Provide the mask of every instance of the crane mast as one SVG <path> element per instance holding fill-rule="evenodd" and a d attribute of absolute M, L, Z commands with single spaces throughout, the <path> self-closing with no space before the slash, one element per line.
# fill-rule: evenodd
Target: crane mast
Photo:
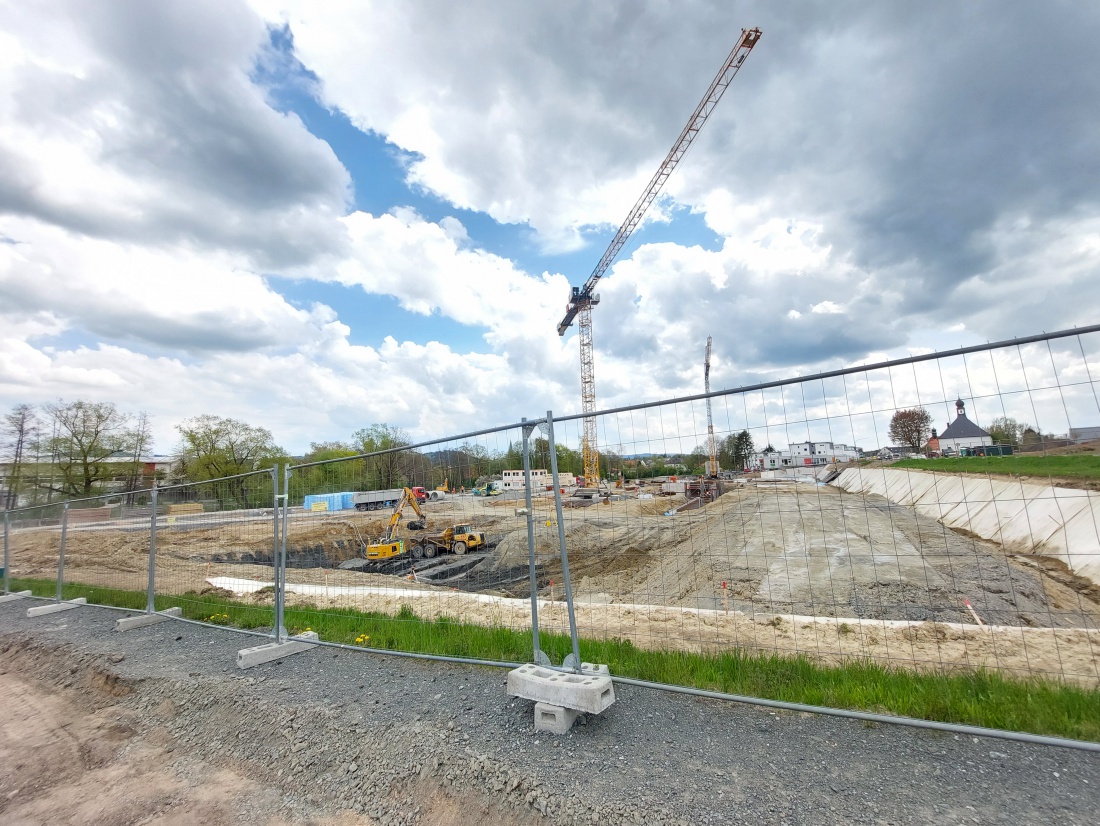
<path fill-rule="evenodd" d="M 621 226 L 591 274 L 582 287 L 572 287 L 565 314 L 557 329 L 559 336 L 563 336 L 574 320 L 579 317 L 579 338 L 581 370 L 581 388 L 583 420 L 582 453 L 586 486 L 598 486 L 599 471 L 596 423 L 593 414 L 595 410 L 594 364 L 591 311 L 601 298 L 593 291 L 600 279 L 610 267 L 681 160 L 692 144 L 716 105 L 761 35 L 760 28 L 742 29 L 741 37 L 727 58 L 664 160 Z"/>
<path fill-rule="evenodd" d="M 712 347 L 712 337 L 708 336 L 705 353 L 704 372 L 705 394 L 706 392 L 707 430 L 708 434 L 707 441 L 709 459 L 705 471 L 707 477 L 717 477 L 719 470 L 719 465 L 717 459 L 717 447 L 714 432 L 709 378 Z"/>

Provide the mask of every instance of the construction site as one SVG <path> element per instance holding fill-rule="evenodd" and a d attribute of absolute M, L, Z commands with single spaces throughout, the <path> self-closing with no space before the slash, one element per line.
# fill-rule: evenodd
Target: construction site
<path fill-rule="evenodd" d="M 720 496 L 687 510 L 684 495 L 642 498 L 636 492 L 607 495 L 561 511 L 581 637 L 629 640 L 640 648 L 722 651 L 734 647 L 805 656 L 826 663 L 861 657 L 919 670 L 990 668 L 1017 675 L 1054 675 L 1087 685 L 1100 685 L 1100 586 L 1039 545 L 1005 547 L 878 495 L 820 483 L 752 481 L 724 484 Z M 409 552 L 383 561 L 367 559 L 367 547 L 387 530 L 386 514 L 290 512 L 287 533 L 287 602 L 293 604 L 394 613 L 406 606 L 420 616 L 517 629 L 530 626 L 530 570 L 524 502 L 519 496 L 480 497 L 453 495 L 422 505 L 424 532 L 441 532 L 458 523 L 472 524 L 487 537 L 483 548 L 416 559 Z M 272 603 L 271 513 L 244 511 L 160 518 L 156 538 L 157 594 L 220 593 L 255 605 Z M 133 519 L 69 527 L 65 561 L 66 582 L 139 590 L 146 584 L 150 521 Z M 536 582 L 541 629 L 568 632 L 554 497 L 543 491 L 533 501 Z M 57 574 L 60 528 L 14 526 L 11 535 L 11 576 L 50 578 Z M 400 528 L 407 541 L 418 532 Z M 1080 491 L 1094 507 L 1094 494 Z"/>

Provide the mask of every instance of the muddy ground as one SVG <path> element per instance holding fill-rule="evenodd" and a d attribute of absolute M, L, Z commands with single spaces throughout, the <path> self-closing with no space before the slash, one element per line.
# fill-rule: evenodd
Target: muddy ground
<path fill-rule="evenodd" d="M 950 531 L 936 521 L 881 499 L 808 484 L 778 483 L 740 486 L 702 509 L 666 515 L 682 498 L 616 499 L 562 511 L 581 634 L 631 640 L 640 646 L 711 650 L 739 647 L 807 654 L 824 661 L 869 656 L 918 668 L 989 667 L 1100 684 L 1100 589 L 1047 557 L 1005 554 L 998 545 Z M 530 623 L 526 517 L 515 514 L 522 501 L 465 497 L 425 505 L 431 531 L 466 521 L 488 533 L 490 552 L 343 569 L 384 526 L 381 517 L 361 513 L 292 516 L 287 543 L 295 566 L 286 576 L 291 586 L 320 586 L 289 595 L 289 603 L 394 611 L 407 603 L 420 615 L 521 628 Z M 260 604 L 272 599 L 254 584 L 270 583 L 273 527 L 269 513 L 178 518 L 157 531 L 157 591 L 178 594 L 209 589 L 211 580 Z M 146 584 L 147 523 L 71 528 L 66 543 L 66 580 L 141 590 Z M 538 594 L 547 604 L 539 619 L 545 627 L 565 629 L 557 515 L 547 497 L 534 505 Z M 14 576 L 54 576 L 60 537 L 56 528 L 11 533 Z"/>

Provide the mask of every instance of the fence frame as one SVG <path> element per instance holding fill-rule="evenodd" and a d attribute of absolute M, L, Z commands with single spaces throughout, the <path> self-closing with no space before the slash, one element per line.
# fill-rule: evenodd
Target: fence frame
<path fill-rule="evenodd" d="M 555 436 L 555 424 L 717 398 L 884 370 L 907 365 L 1046 342 L 1100 332 L 1100 324 L 929 353 L 686 396 L 557 417 L 548 409 L 543 417 L 468 432 L 334 460 L 276 464 L 272 468 L 205 481 L 151 488 L 130 493 L 150 493 L 151 503 L 145 613 L 154 613 L 159 494 L 170 489 L 220 483 L 243 477 L 270 474 L 272 485 L 272 560 L 276 611 L 270 633 L 214 626 L 237 633 L 273 638 L 278 644 L 288 637 L 285 627 L 286 556 L 291 476 L 295 470 L 407 451 L 517 429 L 521 434 L 525 488 L 526 522 L 531 599 L 532 651 L 533 661 L 556 671 L 580 673 L 581 661 L 563 515 Z M 560 666 L 554 666 L 540 647 L 531 472 L 530 438 L 538 431 L 546 432 L 550 448 L 550 461 L 560 557 L 572 650 Z M 794 711 L 803 711 L 861 720 L 1100 752 L 1100 744 L 1030 734 L 772 700 L 612 676 L 620 684 Z M 519 663 L 381 649 L 318 641 L 317 645 L 360 652 L 510 668 Z M 70 505 L 89 499 L 70 499 L 62 502 L 55 602 L 61 603 L 65 577 L 65 558 Z M 11 514 L 36 507 L 4 509 L 3 594 L 10 594 L 11 566 L 10 540 Z M 174 617 L 165 618 L 211 627 L 211 623 Z M 1095 384 L 1090 373 L 1088 380 L 1096 396 Z M 131 610 L 110 606 L 94 606 L 117 610 Z"/>

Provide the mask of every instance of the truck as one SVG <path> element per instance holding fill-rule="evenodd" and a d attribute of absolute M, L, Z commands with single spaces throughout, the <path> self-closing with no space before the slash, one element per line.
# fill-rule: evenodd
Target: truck
<path fill-rule="evenodd" d="M 409 551 L 414 558 L 434 558 L 438 553 L 449 552 L 459 555 L 463 555 L 468 551 L 484 550 L 486 546 L 485 534 L 466 524 L 462 524 L 449 527 L 441 533 L 417 536 Z"/>
<path fill-rule="evenodd" d="M 360 511 L 381 510 L 392 508 L 401 501 L 406 488 L 398 488 L 354 493 L 352 499 L 355 508 Z M 427 500 L 428 495 L 423 487 L 408 487 L 418 504 Z"/>
<path fill-rule="evenodd" d="M 399 499 L 394 506 L 384 534 L 377 542 L 367 544 L 367 560 L 382 561 L 410 554 L 414 559 L 433 558 L 439 553 L 450 552 L 460 556 L 470 550 L 483 550 L 486 546 L 485 534 L 465 524 L 448 527 L 442 532 L 416 537 L 407 549 L 403 539 L 399 535 L 400 522 L 404 508 L 408 506 L 412 507 L 418 518 L 408 522 L 406 526 L 409 530 L 421 531 L 426 529 L 426 517 L 420 506 L 417 494 L 413 488 L 404 488 Z"/>

